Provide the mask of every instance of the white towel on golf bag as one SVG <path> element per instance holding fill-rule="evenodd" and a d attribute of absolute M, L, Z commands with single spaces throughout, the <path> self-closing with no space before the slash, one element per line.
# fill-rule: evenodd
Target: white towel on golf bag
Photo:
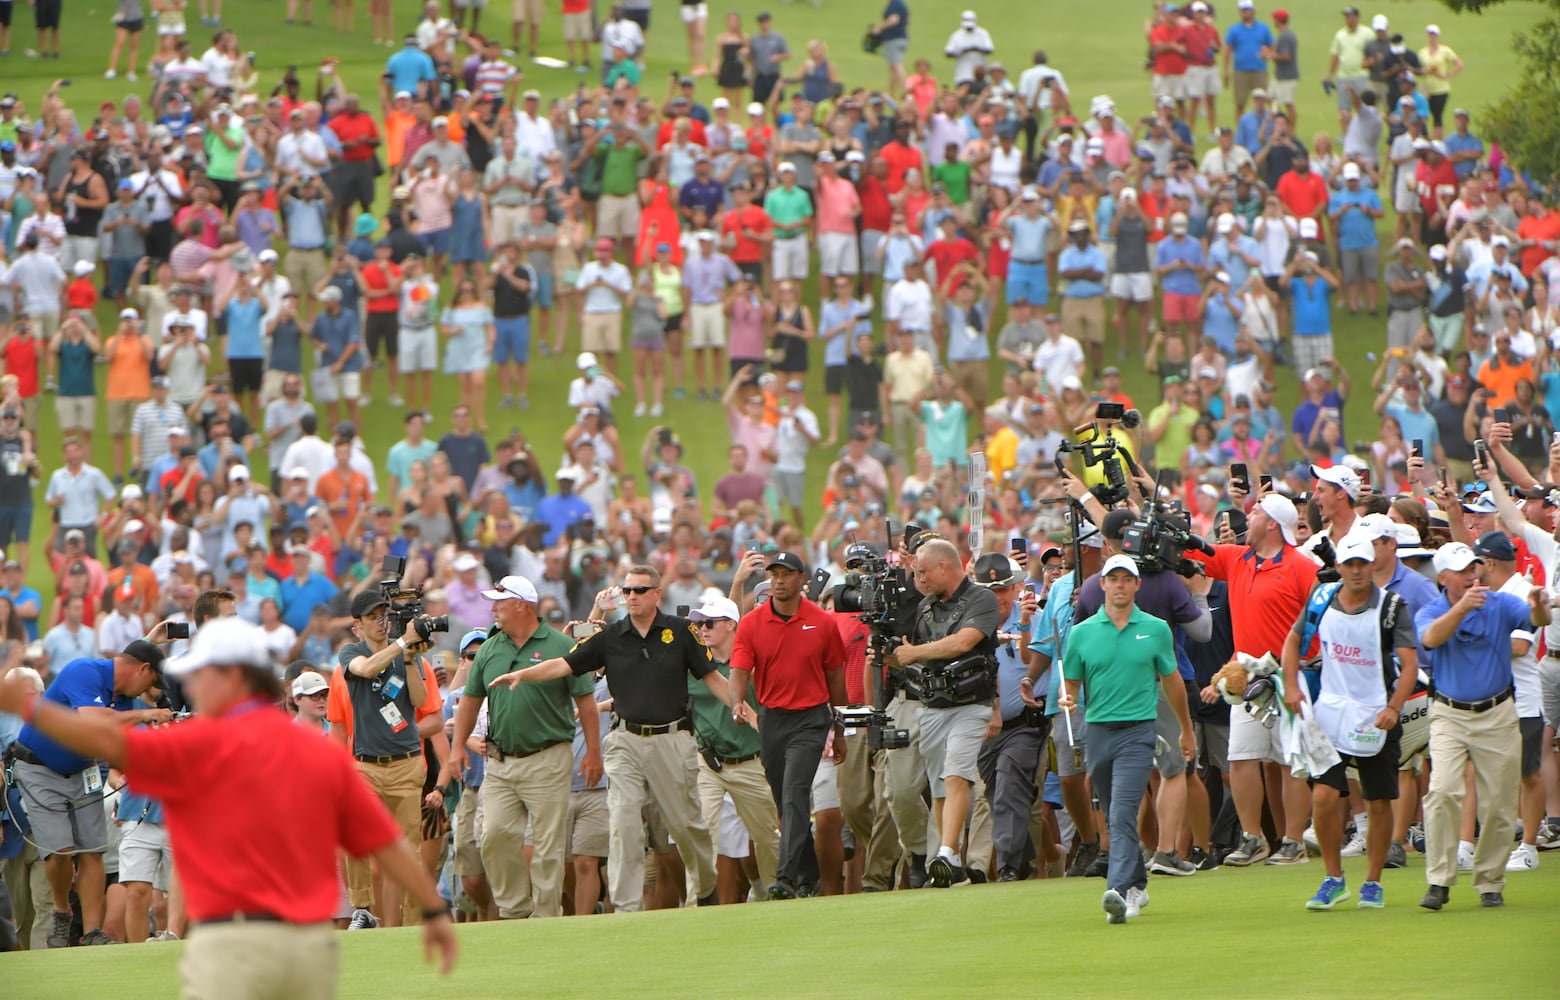
<path fill-rule="evenodd" d="M 1318 777 L 1341 762 L 1341 757 L 1314 717 L 1308 691 L 1302 682 L 1301 686 L 1302 698 L 1300 713 L 1290 713 L 1285 706 L 1277 722 L 1284 763 L 1289 767 L 1293 776 L 1297 778 Z M 1282 695 L 1283 676 L 1279 674 L 1273 678 Z"/>

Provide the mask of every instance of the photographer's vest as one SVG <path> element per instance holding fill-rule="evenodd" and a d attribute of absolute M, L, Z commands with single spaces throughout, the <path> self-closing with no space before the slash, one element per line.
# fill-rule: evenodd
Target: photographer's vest
<path fill-rule="evenodd" d="M 973 650 L 956 660 L 910 666 L 905 669 L 906 695 L 918 699 L 929 708 L 945 708 L 989 702 L 995 698 L 997 666 L 995 636 L 984 636 Z M 911 635 L 913 644 L 921 645 L 945 638 L 959 629 L 964 618 L 972 584 L 965 579 L 951 600 L 942 603 L 929 594 L 920 601 Z"/>

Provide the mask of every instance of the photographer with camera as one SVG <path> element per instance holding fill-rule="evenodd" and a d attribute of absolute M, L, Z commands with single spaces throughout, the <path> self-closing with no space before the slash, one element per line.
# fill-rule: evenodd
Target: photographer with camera
<path fill-rule="evenodd" d="M 356 760 L 359 771 L 387 807 L 405 836 L 414 844 L 421 842 L 420 821 L 426 768 L 416 717 L 431 696 L 415 657 L 432 646 L 421 627 L 428 619 L 418 619 L 400 636 L 391 640 L 391 602 L 379 588 L 368 588 L 356 594 L 349 609 L 358 640 L 344 645 L 338 653 L 339 672 L 351 713 L 347 719 L 331 718 L 333 737 L 341 729 L 341 739 Z M 373 878 L 367 860 L 349 859 L 347 866 L 348 893 L 353 910 L 352 929 L 378 925 L 373 913 Z M 419 908 L 410 892 L 401 892 L 400 925 L 412 925 L 418 921 Z"/>
<path fill-rule="evenodd" d="M 933 885 L 941 889 L 970 882 L 959 851 L 982 742 L 1001 731 L 1002 717 L 996 690 L 996 634 L 1003 617 L 994 592 L 975 585 L 965 574 L 958 550 L 944 539 L 933 539 L 918 546 L 915 557 L 915 582 L 923 594 L 908 639 L 887 653 L 888 665 L 903 669 L 907 695 L 920 699 L 918 747 L 932 791 L 932 809 L 940 836 L 939 852 L 926 865 Z"/>
<path fill-rule="evenodd" d="M 1176 753 L 1176 743 L 1194 744 L 1193 733 L 1172 709 L 1172 700 L 1158 699 L 1154 764 L 1162 779 L 1156 802 L 1158 825 L 1158 847 L 1148 865 L 1155 874 L 1194 876 L 1196 867 L 1179 856 L 1175 846 L 1187 814 L 1191 752 Z M 1187 568 L 1167 566 L 1159 553 L 1162 543 L 1146 559 L 1141 553 L 1130 553 L 1140 574 L 1133 588 L 1136 607 L 1179 630 L 1189 642 L 1207 642 L 1212 634 L 1212 621 L 1205 594 L 1192 594 L 1176 570 Z M 1131 510 L 1115 509 L 1101 520 L 1102 552 L 1108 566 L 1115 555 L 1126 555 L 1135 546 L 1127 536 L 1157 533 L 1163 542 L 1167 533 L 1185 529 L 1184 523 L 1157 511 L 1140 520 Z M 1074 630 L 1103 606 L 1105 594 L 1102 573 L 1085 580 L 1079 589 L 1074 619 Z M 1171 655 L 1181 675 L 1180 698 L 1184 700 L 1186 682 L 1195 677 L 1172 637 Z"/>

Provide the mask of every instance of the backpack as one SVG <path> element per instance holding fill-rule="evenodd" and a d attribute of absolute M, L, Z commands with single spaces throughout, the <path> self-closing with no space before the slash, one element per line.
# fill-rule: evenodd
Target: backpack
<path fill-rule="evenodd" d="M 1380 608 L 1380 647 L 1386 654 L 1382 663 L 1384 687 L 1389 696 L 1395 686 L 1399 672 L 1394 643 L 1394 636 L 1397 616 L 1404 610 L 1405 603 L 1400 595 L 1392 591 L 1382 590 L 1383 598 Z M 1321 621 L 1333 597 L 1342 586 L 1342 582 L 1320 583 L 1312 590 L 1305 609 L 1300 640 L 1300 653 L 1303 662 L 1317 635 Z M 1313 701 L 1319 696 L 1321 680 L 1320 661 L 1319 655 L 1314 666 L 1307 667 L 1302 663 L 1303 676 Z"/>

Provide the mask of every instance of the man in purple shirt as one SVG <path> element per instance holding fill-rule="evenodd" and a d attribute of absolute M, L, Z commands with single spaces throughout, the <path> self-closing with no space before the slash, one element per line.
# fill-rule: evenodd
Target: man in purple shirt
<path fill-rule="evenodd" d="M 482 562 L 473 554 L 466 552 L 456 557 L 452 565 L 456 577 L 444 588 L 450 616 L 458 625 L 461 631 L 477 628 L 486 628 L 493 623 L 492 601 L 482 596 L 483 586 L 477 576 Z"/>
<path fill-rule="evenodd" d="M 679 202 L 685 225 L 691 223 L 694 209 L 703 208 L 706 221 L 718 219 L 723 206 L 724 186 L 711 176 L 712 168 L 710 157 L 701 153 L 695 160 L 694 177 L 683 184 L 679 194 Z"/>
<path fill-rule="evenodd" d="M 683 283 L 688 321 L 687 346 L 693 353 L 695 378 L 699 400 L 718 398 L 723 363 L 721 355 L 726 345 L 726 323 L 723 304 L 726 291 L 741 279 L 741 273 L 728 256 L 716 250 L 716 233 L 702 229 L 697 235 L 698 252 L 685 260 L 683 267 Z M 683 198 L 686 206 L 689 186 L 699 183 L 698 176 L 683 187 Z M 719 201 L 720 183 L 711 181 L 714 185 Z M 707 166 L 702 175 L 709 176 Z M 705 375 L 708 361 L 708 381 Z M 679 374 L 677 384 L 683 382 Z"/>

